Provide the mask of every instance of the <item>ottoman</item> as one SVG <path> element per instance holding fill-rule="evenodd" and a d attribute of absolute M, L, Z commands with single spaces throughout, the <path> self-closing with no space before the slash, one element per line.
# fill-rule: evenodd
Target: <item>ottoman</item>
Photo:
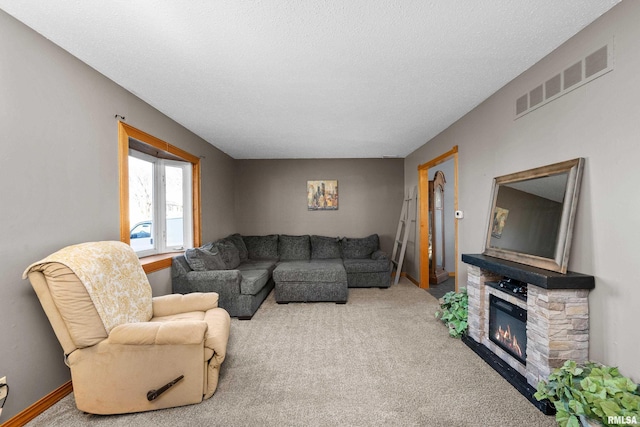
<path fill-rule="evenodd" d="M 277 303 L 300 302 L 327 302 L 346 303 L 348 296 L 347 275 L 341 259 L 331 260 L 289 261 L 280 263 L 273 272 L 273 277 L 275 284 L 275 299 Z"/>

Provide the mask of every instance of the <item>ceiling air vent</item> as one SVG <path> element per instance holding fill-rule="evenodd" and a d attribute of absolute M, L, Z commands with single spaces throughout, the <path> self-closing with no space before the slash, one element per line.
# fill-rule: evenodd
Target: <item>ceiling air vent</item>
<path fill-rule="evenodd" d="M 587 55 L 578 61 L 567 67 L 562 71 L 523 95 L 516 99 L 516 119 L 577 88 L 613 70 L 613 38 L 607 44 Z"/>

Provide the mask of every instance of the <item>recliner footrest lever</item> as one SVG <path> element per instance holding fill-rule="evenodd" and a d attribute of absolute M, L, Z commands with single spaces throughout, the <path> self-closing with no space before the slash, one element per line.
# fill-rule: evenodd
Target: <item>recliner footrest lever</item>
<path fill-rule="evenodd" d="M 165 392 L 174 385 L 178 382 L 184 378 L 184 375 L 180 375 L 180 376 L 160 388 L 156 390 L 154 389 L 147 392 L 147 397 L 148 401 L 152 401 L 159 397 L 161 394 Z"/>

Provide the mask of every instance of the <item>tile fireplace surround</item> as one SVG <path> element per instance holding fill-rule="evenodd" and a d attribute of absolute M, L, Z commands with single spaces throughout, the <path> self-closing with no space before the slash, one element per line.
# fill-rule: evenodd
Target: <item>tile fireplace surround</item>
<path fill-rule="evenodd" d="M 593 276 L 570 272 L 562 274 L 488 256 L 463 254 L 462 261 L 468 264 L 467 290 L 468 294 L 468 333 L 463 341 L 541 410 L 546 413 L 554 412 L 544 403 L 537 402 L 532 395 L 539 380 L 547 378 L 551 371 L 569 359 L 580 362 L 588 360 L 589 330 L 588 293 L 596 285 Z M 527 341 L 526 364 L 521 363 L 489 339 L 489 297 L 492 294 L 527 311 Z M 528 283 L 526 302 L 505 291 L 493 287 L 486 282 L 496 282 L 507 277 Z"/>

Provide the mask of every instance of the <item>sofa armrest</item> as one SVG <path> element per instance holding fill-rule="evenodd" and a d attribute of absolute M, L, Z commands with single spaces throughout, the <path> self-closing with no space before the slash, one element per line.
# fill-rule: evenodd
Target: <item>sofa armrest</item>
<path fill-rule="evenodd" d="M 376 260 L 380 260 L 389 259 L 389 257 L 387 253 L 381 250 L 377 250 L 371 255 L 371 259 Z"/>
<path fill-rule="evenodd" d="M 152 299 L 153 309 L 153 316 L 156 317 L 168 316 L 187 312 L 200 311 L 206 312 L 211 309 L 218 307 L 218 294 L 214 292 L 200 293 L 202 292 L 196 292 L 183 295 L 179 294 L 173 294 L 155 297 Z"/>
<path fill-rule="evenodd" d="M 191 271 L 184 275 L 180 275 L 172 279 L 173 289 L 173 293 L 184 293 L 201 292 L 206 293 L 211 292 L 215 292 L 221 295 L 233 295 L 240 294 L 240 285 L 242 278 L 241 274 L 239 270 L 210 270 L 208 271 Z"/>
<path fill-rule="evenodd" d="M 117 326 L 113 328 L 109 335 L 108 340 L 109 344 L 133 345 L 184 345 L 204 343 L 205 336 L 208 326 L 205 321 L 188 321 L 165 322 L 146 322 L 128 323 Z"/>

